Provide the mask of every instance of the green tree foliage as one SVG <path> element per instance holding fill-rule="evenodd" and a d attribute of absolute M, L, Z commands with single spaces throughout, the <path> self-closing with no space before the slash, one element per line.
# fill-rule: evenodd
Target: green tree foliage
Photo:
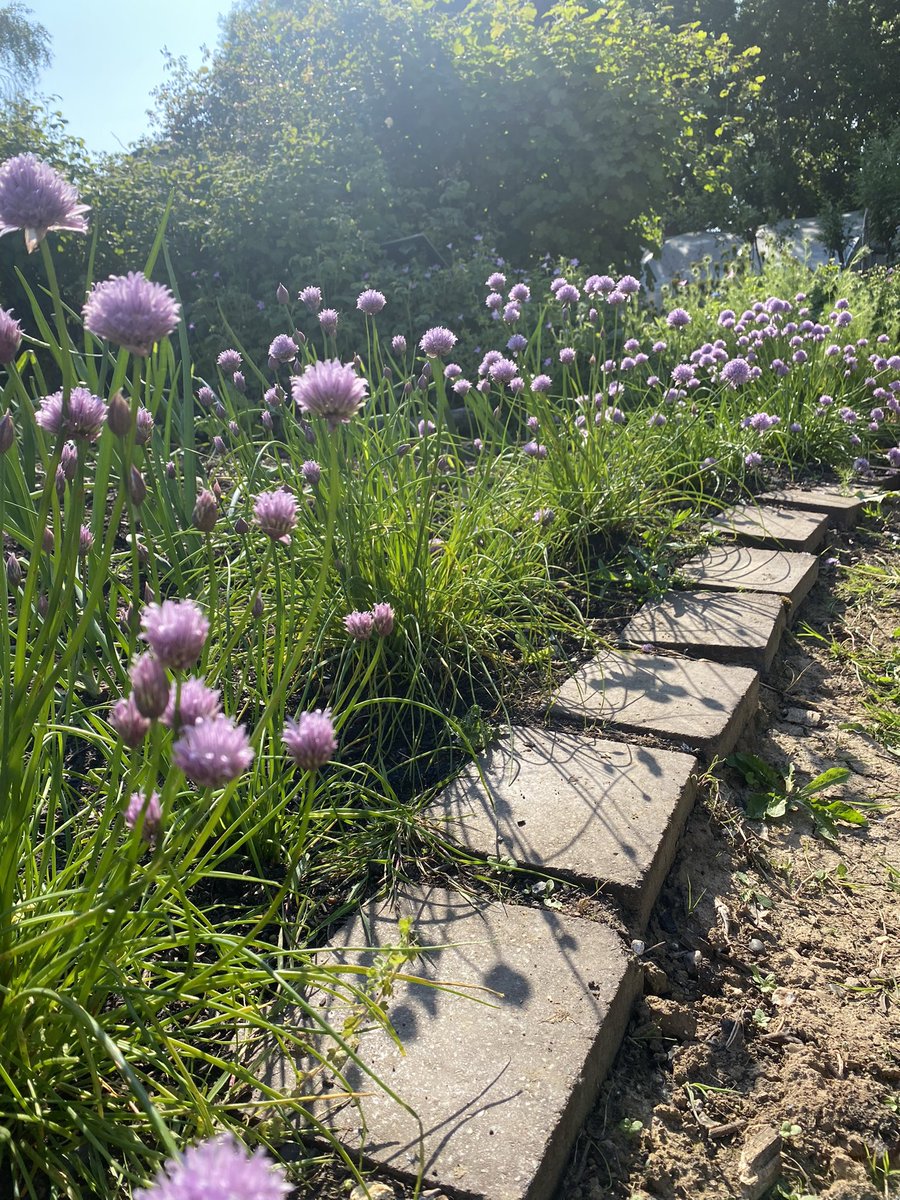
<path fill-rule="evenodd" d="M 103 266 L 150 237 L 171 189 L 175 198 L 169 227 L 177 264 L 197 273 L 183 282 L 196 324 L 210 328 L 247 310 L 248 297 L 265 304 L 279 278 L 293 285 L 314 279 L 327 287 L 333 303 L 352 303 L 353 287 L 365 268 L 381 269 L 380 244 L 422 232 L 439 248 L 470 240 L 479 231 L 519 263 L 541 254 L 577 253 L 600 264 L 632 261 L 640 242 L 657 232 L 670 194 L 689 178 L 698 189 L 715 192 L 729 158 L 740 117 L 745 98 L 754 55 L 735 56 L 727 37 L 713 37 L 697 28 L 678 31 L 623 0 L 587 7 L 564 1 L 542 13 L 524 0 L 411 0 L 256 0 L 236 6 L 224 22 L 220 45 L 209 61 L 195 72 L 176 59 L 158 98 L 156 135 L 131 154 L 107 161 L 95 203 L 105 226 L 118 232 L 101 250 Z M 268 327 L 263 311 L 252 336 L 262 339 Z"/>
<path fill-rule="evenodd" d="M 873 138 L 887 136 L 900 111 L 900 10 L 895 0 L 671 0 L 666 17 L 674 29 L 690 21 L 715 34 L 726 33 L 739 51 L 758 45 L 757 69 L 765 85 L 750 97 L 746 113 L 746 157 L 734 163 L 733 192 L 757 215 L 787 215 L 820 211 L 830 205 L 847 207 L 854 203 L 854 187 L 863 146 Z"/>
<path fill-rule="evenodd" d="M 5 100 L 20 98 L 35 86 L 41 69 L 51 63 L 50 36 L 45 27 L 34 19 L 32 10 L 16 0 L 0 3 L 0 96 Z"/>

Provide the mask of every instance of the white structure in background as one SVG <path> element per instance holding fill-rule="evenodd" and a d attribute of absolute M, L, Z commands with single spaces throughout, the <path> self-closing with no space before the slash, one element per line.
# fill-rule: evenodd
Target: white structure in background
<path fill-rule="evenodd" d="M 865 213 L 860 211 L 842 214 L 844 241 L 841 255 L 828 247 L 823 240 L 822 224 L 818 218 L 802 218 L 781 220 L 773 225 L 762 226 L 756 231 L 754 248 L 759 259 L 764 260 L 773 253 L 788 253 L 812 269 L 835 260 L 845 267 L 864 243 L 865 231 Z"/>
<path fill-rule="evenodd" d="M 750 247 L 735 235 L 718 230 L 679 234 L 664 241 L 658 254 L 648 251 L 641 258 L 641 271 L 648 294 L 656 303 L 661 300 L 660 289 L 665 285 L 676 288 L 680 281 L 714 280 L 723 278 L 728 274 L 738 257 L 750 254 Z"/>
<path fill-rule="evenodd" d="M 641 270 L 648 294 L 658 304 L 662 299 L 660 290 L 665 284 L 676 290 L 680 281 L 717 280 L 727 276 L 739 258 L 749 259 L 754 270 L 760 270 L 762 262 L 773 254 L 788 254 L 814 269 L 835 260 L 847 266 L 865 241 L 865 212 L 852 212 L 842 215 L 844 242 L 842 255 L 837 255 L 824 243 L 822 224 L 818 218 L 786 219 L 757 229 L 752 243 L 745 243 L 738 236 L 717 230 L 682 234 L 666 239 L 658 253 L 645 252 L 641 260 Z"/>

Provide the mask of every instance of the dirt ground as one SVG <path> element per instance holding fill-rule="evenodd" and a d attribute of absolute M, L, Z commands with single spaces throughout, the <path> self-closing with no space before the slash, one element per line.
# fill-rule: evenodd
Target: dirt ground
<path fill-rule="evenodd" d="M 680 851 L 647 931 L 644 954 L 645 992 L 597 1105 L 578 1139 L 560 1195 L 562 1200 L 756 1200 L 767 1197 L 867 1200 L 900 1194 L 900 759 L 854 725 L 865 722 L 863 689 L 850 664 L 829 650 L 831 640 L 886 647 L 900 622 L 900 613 L 845 606 L 834 592 L 844 566 L 897 552 L 900 516 L 894 507 L 883 521 L 867 520 L 857 533 L 834 535 L 829 564 L 783 645 L 763 692 L 756 725 L 741 745 L 785 772 L 792 764 L 800 783 L 832 767 L 849 767 L 850 777 L 832 793 L 847 801 L 875 805 L 865 830 L 842 826 L 836 845 L 819 837 L 805 812 L 789 812 L 778 823 L 745 820 L 746 787 L 734 769 L 718 768 L 689 822 Z"/>

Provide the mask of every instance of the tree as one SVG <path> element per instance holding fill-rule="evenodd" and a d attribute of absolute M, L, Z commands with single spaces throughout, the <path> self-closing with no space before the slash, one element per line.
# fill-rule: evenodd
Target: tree
<path fill-rule="evenodd" d="M 758 45 L 757 71 L 765 80 L 760 90 L 750 97 L 745 114 L 746 154 L 732 182 L 743 203 L 763 214 L 775 216 L 815 212 L 828 206 L 852 206 L 863 144 L 875 137 L 887 137 L 900 111 L 900 11 L 895 0 L 674 0 L 661 12 L 673 28 L 695 21 L 714 34 L 727 33 L 739 52 Z"/>
<path fill-rule="evenodd" d="M 50 46 L 50 35 L 45 27 L 34 20 L 32 11 L 17 0 L 10 0 L 0 5 L 0 95 L 7 101 L 20 98 L 35 87 L 41 69 L 50 65 L 52 57 Z"/>

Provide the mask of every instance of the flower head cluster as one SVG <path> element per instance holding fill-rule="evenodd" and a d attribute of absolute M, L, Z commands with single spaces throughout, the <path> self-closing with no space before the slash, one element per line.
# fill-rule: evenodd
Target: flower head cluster
<path fill-rule="evenodd" d="M 203 678 L 190 677 L 181 682 L 180 689 L 177 685 L 170 688 L 167 704 L 160 718 L 162 722 L 176 732 L 185 727 L 192 726 L 216 716 L 221 712 L 221 695 L 218 690 L 207 687 Z"/>
<path fill-rule="evenodd" d="M 172 755 L 173 761 L 189 780 L 200 787 L 221 787 L 232 781 L 250 767 L 255 753 L 249 742 L 245 730 L 226 715 L 218 714 L 211 717 L 200 719 L 196 724 L 182 727 L 181 737 L 173 744 Z"/>
<path fill-rule="evenodd" d="M 330 711 L 327 709 L 301 713 L 298 719 L 287 721 L 283 731 L 283 740 L 289 754 L 297 766 L 305 770 L 315 770 L 327 763 L 337 748 L 337 741 Z"/>
<path fill-rule="evenodd" d="M 386 297 L 379 291 L 372 289 L 367 289 L 358 296 L 356 306 L 358 310 L 369 316 L 373 316 L 380 312 L 386 305 Z"/>
<path fill-rule="evenodd" d="M 229 1134 L 199 1144 L 188 1149 L 176 1159 L 168 1161 L 150 1186 L 135 1193 L 135 1200 L 254 1200 L 283 1200 L 291 1190 L 282 1170 L 274 1166 L 264 1152 L 258 1149 L 251 1154 Z"/>
<path fill-rule="evenodd" d="M 333 430 L 341 423 L 348 423 L 367 398 L 368 382 L 357 374 L 353 364 L 342 364 L 338 359 L 328 359 L 309 364 L 302 374 L 291 379 L 293 396 L 301 411 L 325 418 Z"/>
<path fill-rule="evenodd" d="M 750 364 L 743 357 L 737 357 L 726 362 L 721 369 L 721 378 L 727 382 L 731 387 L 736 388 L 748 382 L 752 376 Z"/>
<path fill-rule="evenodd" d="M 124 814 L 125 825 L 132 831 L 142 822 L 141 829 L 141 835 L 144 841 L 151 845 L 155 842 L 160 830 L 162 821 L 162 813 L 159 794 L 154 791 L 148 797 L 137 791 L 131 795 Z"/>
<path fill-rule="evenodd" d="M 353 611 L 343 618 L 344 625 L 350 636 L 356 640 L 368 640 L 374 633 L 381 637 L 389 636 L 393 632 L 395 621 L 395 615 L 392 606 L 384 601 L 374 605 L 372 611 Z"/>
<path fill-rule="evenodd" d="M 0 168 L 0 236 L 18 230 L 23 230 L 28 253 L 33 252 L 49 231 L 58 231 L 87 232 L 87 223 L 84 215 L 90 207 L 80 203 L 77 191 L 51 167 L 30 154 L 21 154 L 5 161 Z"/>
<path fill-rule="evenodd" d="M 428 329 L 420 340 L 419 347 L 427 357 L 442 358 L 451 352 L 457 341 L 456 335 L 446 328 L 438 326 Z"/>
<path fill-rule="evenodd" d="M 298 294 L 298 298 L 307 308 L 311 313 L 317 313 L 321 307 L 322 299 L 322 293 L 320 288 L 313 285 L 309 285 L 301 290 Z"/>
<path fill-rule="evenodd" d="M 181 601 L 165 600 L 160 604 L 153 603 L 146 606 L 141 616 L 142 636 L 162 666 L 174 669 L 187 669 L 195 663 L 203 650 L 209 630 L 209 622 L 200 607 L 195 601 L 189 599 Z"/>
<path fill-rule="evenodd" d="M 97 336 L 121 346 L 139 356 L 148 356 L 153 345 L 169 335 L 174 330 L 180 318 L 180 306 L 167 286 L 149 280 L 140 272 L 130 272 L 124 276 L 115 276 L 94 285 L 84 305 L 83 312 L 85 328 Z"/>
<path fill-rule="evenodd" d="M 274 540 L 285 545 L 290 545 L 290 536 L 297 523 L 297 498 L 292 493 L 280 490 L 261 493 L 256 497 L 254 504 L 254 519 L 264 533 Z"/>
<path fill-rule="evenodd" d="M 21 342 L 22 330 L 20 322 L 14 318 L 11 311 L 0 309 L 0 364 L 10 364 L 15 358 Z"/>
<path fill-rule="evenodd" d="M 298 347 L 294 339 L 289 334 L 278 334 L 269 345 L 268 357 L 275 363 L 291 363 L 297 357 Z"/>
<path fill-rule="evenodd" d="M 74 387 L 69 395 L 67 403 L 64 403 L 64 393 L 60 391 L 41 399 L 35 417 L 36 423 L 53 437 L 61 435 L 94 443 L 99 436 L 107 416 L 107 408 L 103 400 L 82 387 Z"/>
<path fill-rule="evenodd" d="M 689 313 L 684 308 L 676 308 L 668 313 L 666 320 L 668 325 L 673 328 L 681 328 L 690 324 L 692 319 Z"/>

